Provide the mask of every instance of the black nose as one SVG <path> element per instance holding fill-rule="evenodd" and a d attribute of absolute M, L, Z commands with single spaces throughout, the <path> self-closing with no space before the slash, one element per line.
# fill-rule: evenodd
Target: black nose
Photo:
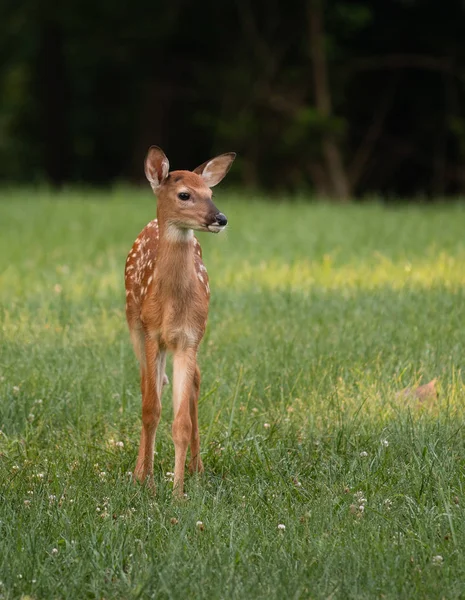
<path fill-rule="evenodd" d="M 226 216 L 222 213 L 218 213 L 216 216 L 216 220 L 219 225 L 221 226 L 225 226 L 227 223 L 228 222 Z"/>

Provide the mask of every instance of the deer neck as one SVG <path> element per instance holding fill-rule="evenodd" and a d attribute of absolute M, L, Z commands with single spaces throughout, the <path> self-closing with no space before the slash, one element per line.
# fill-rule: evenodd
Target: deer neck
<path fill-rule="evenodd" d="M 159 222 L 159 234 L 158 257 L 157 265 L 158 277 L 160 284 L 167 293 L 178 297 L 184 293 L 186 293 L 195 282 L 194 243 L 194 234 L 192 229 L 181 229 L 173 225 Z"/>

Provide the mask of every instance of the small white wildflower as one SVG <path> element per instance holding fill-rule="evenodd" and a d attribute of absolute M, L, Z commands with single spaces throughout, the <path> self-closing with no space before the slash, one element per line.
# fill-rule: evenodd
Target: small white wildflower
<path fill-rule="evenodd" d="M 31 501 L 29 500 L 24 500 L 24 504 L 25 506 L 29 506 L 31 503 Z"/>
<path fill-rule="evenodd" d="M 43 402 L 43 400 L 41 399 L 37 399 L 34 401 L 34 405 L 35 404 L 41 405 Z"/>
<path fill-rule="evenodd" d="M 52 495 L 54 494 L 50 495 L 49 496 L 48 498 L 50 503 L 52 503 L 56 501 L 56 495 Z"/>
<path fill-rule="evenodd" d="M 196 523 L 196 527 L 202 530 L 204 527 L 204 525 L 202 521 L 197 521 Z"/>
<path fill-rule="evenodd" d="M 44 477 L 44 473 L 37 473 L 36 476 L 39 479 L 43 479 Z"/>
<path fill-rule="evenodd" d="M 53 554 L 51 555 L 55 555 L 58 554 L 58 550 L 57 548 L 53 548 L 51 552 Z"/>
<path fill-rule="evenodd" d="M 106 473 L 107 472 L 103 471 L 99 473 L 99 477 L 102 481 L 103 480 L 106 478 Z"/>
<path fill-rule="evenodd" d="M 385 505 L 386 510 L 390 510 L 392 506 L 392 501 L 390 499 L 386 499 L 384 502 L 384 507 Z"/>
<path fill-rule="evenodd" d="M 74 502 L 74 499 L 70 499 L 69 502 L 71 504 L 75 503 Z"/>
<path fill-rule="evenodd" d="M 268 423 L 264 423 L 263 427 L 264 425 L 264 429 L 265 427 L 266 429 L 270 428 L 270 424 Z"/>
<path fill-rule="evenodd" d="M 126 474 L 127 477 L 132 477 L 133 473 L 130 471 L 129 470 Z"/>
<path fill-rule="evenodd" d="M 367 500 L 368 499 L 364 498 L 363 493 L 362 491 L 356 491 L 358 492 L 354 493 L 354 497 L 358 504 L 366 504 Z"/>
<path fill-rule="evenodd" d="M 437 566 L 441 566 L 443 563 L 443 558 L 441 555 L 437 555 L 432 557 L 432 563 Z"/>
<path fill-rule="evenodd" d="M 35 417 L 36 416 L 32 413 L 29 413 L 28 418 L 28 419 L 32 421 Z"/>
<path fill-rule="evenodd" d="M 14 393 L 19 393 L 20 389 L 19 386 L 13 386 L 13 388 L 12 388 Z"/>
<path fill-rule="evenodd" d="M 98 505 L 96 508 L 97 513 L 98 512 L 102 511 L 101 510 L 101 509 Z"/>
<path fill-rule="evenodd" d="M 17 578 L 20 579 L 22 579 L 23 575 L 22 577 L 22 574 L 18 574 Z"/>
<path fill-rule="evenodd" d="M 13 471 L 17 471 L 21 468 L 17 465 L 13 465 L 12 470 Z"/>
<path fill-rule="evenodd" d="M 34 584 L 38 581 L 36 579 L 32 579 L 31 582 L 33 584 Z"/>
<path fill-rule="evenodd" d="M 360 513 L 363 513 L 365 509 L 365 508 L 364 504 L 360 504 L 362 505 L 359 505 L 358 509 Z"/>
<path fill-rule="evenodd" d="M 360 453 L 360 457 L 364 458 L 368 456 L 368 452 L 364 451 L 363 451 L 361 452 Z"/>
<path fill-rule="evenodd" d="M 250 410 L 254 413 L 257 413 L 258 412 L 258 408 L 255 407 Z"/>
<path fill-rule="evenodd" d="M 383 439 L 382 441 L 381 439 L 381 445 L 385 447 L 388 447 L 389 445 L 389 441 L 387 439 Z"/>
<path fill-rule="evenodd" d="M 34 493 L 34 491 L 33 490 L 29 490 L 26 492 L 30 495 L 33 495 Z"/>
<path fill-rule="evenodd" d="M 286 528 L 287 527 L 283 524 L 278 524 L 277 529 L 278 527 L 278 530 L 284 531 Z"/>
<path fill-rule="evenodd" d="M 117 441 L 115 445 L 116 447 L 123 448 L 124 446 L 124 442 L 122 441 Z"/>

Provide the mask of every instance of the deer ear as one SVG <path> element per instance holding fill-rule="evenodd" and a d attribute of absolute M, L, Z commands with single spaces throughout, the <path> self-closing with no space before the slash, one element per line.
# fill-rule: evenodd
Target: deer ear
<path fill-rule="evenodd" d="M 169 173 L 169 162 L 162 149 L 157 146 L 151 146 L 148 151 L 145 161 L 145 174 L 152 188 L 155 190 L 160 186 L 167 177 Z"/>
<path fill-rule="evenodd" d="M 195 169 L 194 172 L 202 177 L 208 187 L 213 187 L 219 183 L 225 176 L 229 170 L 237 154 L 232 152 L 230 153 L 225 153 L 207 161 Z"/>

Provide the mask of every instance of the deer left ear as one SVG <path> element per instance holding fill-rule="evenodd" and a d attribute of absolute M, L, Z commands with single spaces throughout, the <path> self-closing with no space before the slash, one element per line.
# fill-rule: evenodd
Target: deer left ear
<path fill-rule="evenodd" d="M 225 153 L 207 161 L 196 168 L 193 172 L 201 176 L 208 187 L 214 187 L 226 176 L 236 156 L 236 153 L 232 152 L 230 153 Z"/>

